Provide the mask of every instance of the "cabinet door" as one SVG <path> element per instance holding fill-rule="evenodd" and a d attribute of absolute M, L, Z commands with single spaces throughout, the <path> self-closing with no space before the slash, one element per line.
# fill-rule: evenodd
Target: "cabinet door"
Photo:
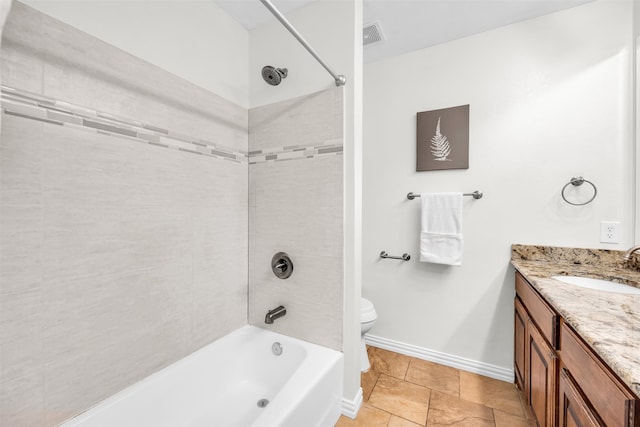
<path fill-rule="evenodd" d="M 515 304 L 514 327 L 514 342 L 515 346 L 514 355 L 514 367 L 516 383 L 518 387 L 522 390 L 527 398 L 528 400 L 528 393 L 525 384 L 526 358 L 526 348 L 527 346 L 526 329 L 528 318 L 527 314 L 518 298 L 515 298 Z"/>
<path fill-rule="evenodd" d="M 557 357 L 554 351 L 551 347 L 545 340 L 534 324 L 529 320 L 527 327 L 528 335 L 527 341 L 528 367 L 525 382 L 526 383 L 529 397 L 529 402 L 540 427 L 554 427 L 556 420 L 556 379 Z"/>
<path fill-rule="evenodd" d="M 575 331 L 563 321 L 561 327 L 560 339 L 561 345 L 560 356 L 563 367 L 567 369 L 579 390 L 593 411 L 605 425 L 613 427 L 640 427 L 640 401 L 626 386 L 623 382 L 619 380 Z"/>
<path fill-rule="evenodd" d="M 579 391 L 577 386 L 574 382 L 567 370 L 562 368 L 559 379 L 559 427 L 595 427 L 603 425 L 597 421 L 596 417 L 590 409 Z"/>

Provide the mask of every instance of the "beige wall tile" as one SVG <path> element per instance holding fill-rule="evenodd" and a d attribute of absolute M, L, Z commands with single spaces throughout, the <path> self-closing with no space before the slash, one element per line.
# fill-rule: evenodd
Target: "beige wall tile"
<path fill-rule="evenodd" d="M 342 349 L 342 277 L 341 258 L 305 256 L 296 256 L 294 252 L 288 251 L 294 264 L 294 270 L 292 276 L 285 280 L 276 278 L 270 270 L 270 262 L 273 255 L 279 250 L 287 248 L 275 248 L 258 255 L 252 248 L 250 252 L 249 291 L 249 320 L 251 324 L 338 350 Z M 264 321 L 267 311 L 280 305 L 285 305 L 288 314 L 271 325 L 266 325 Z"/>
<path fill-rule="evenodd" d="M 342 256 L 342 158 L 338 156 L 325 156 L 317 158 L 264 163 L 250 165 L 250 186 L 254 187 L 255 194 L 250 201 L 252 212 L 250 227 L 250 247 L 271 244 L 289 248 L 292 253 L 310 253 L 321 256 Z"/>
<path fill-rule="evenodd" d="M 15 397 L 4 396 L 2 401 L 19 406 L 18 396 L 27 399 L 24 404 L 30 407 L 34 402 L 32 398 L 28 398 L 29 392 L 38 375 L 42 376 L 43 356 L 43 336 L 42 255 L 42 243 L 41 172 L 42 125 L 37 123 L 30 129 L 21 132 L 21 126 L 30 122 L 20 118 L 4 116 L 0 138 L 0 384 L 10 386 Z M 24 385 L 19 384 L 24 377 Z M 42 397 L 41 391 L 37 396 Z M 16 417 L 23 417 L 16 413 Z"/>
<path fill-rule="evenodd" d="M 184 356 L 192 351 L 189 344 L 191 291 L 188 280 L 191 273 L 190 257 L 186 257 L 156 268 L 49 283 L 46 290 L 46 323 L 44 347 L 47 360 L 45 366 L 45 409 L 49 412 L 69 416 L 79 412 L 131 384 Z"/>
<path fill-rule="evenodd" d="M 144 144 L 130 139 L 72 127 L 48 124 L 4 114 L 0 142 L 0 358 L 0 425 L 55 425 L 247 322 L 248 192 L 247 165 Z M 16 3 L 11 14 L 27 16 L 8 25 L 10 43 L 3 45 L 2 68 L 19 88 L 42 93 L 42 69 L 45 73 L 44 94 L 110 113 L 144 121 L 239 150 L 247 151 L 247 111 L 47 17 Z M 38 39 L 43 21 L 46 43 Z M 19 32 L 27 24 L 36 29 Z M 159 93 L 157 87 L 172 89 Z M 105 61 L 114 66 L 104 69 Z"/>
<path fill-rule="evenodd" d="M 328 155 L 308 159 L 263 162 L 249 165 L 249 323 L 339 350 L 342 346 L 342 227 L 343 223 L 342 210 L 342 156 Z M 307 96 L 250 110 L 250 150 L 267 149 L 309 143 L 322 143 L 329 139 L 340 139 L 342 135 L 342 115 L 337 119 L 333 110 L 342 108 L 342 99 L 340 90 L 328 90 Z M 287 252 L 294 262 L 294 274 L 286 280 L 277 279 L 270 269 L 271 256 L 280 251 Z M 268 310 L 281 304 L 287 306 L 287 315 L 272 325 L 264 325 L 264 318 Z"/>
<path fill-rule="evenodd" d="M 249 110 L 249 121 L 250 135 L 249 146 L 251 151 L 268 149 L 293 145 L 313 143 L 319 143 L 329 140 L 342 139 L 343 134 L 342 123 L 343 118 L 342 101 L 342 88 L 335 88 L 269 105 L 255 108 Z"/>
<path fill-rule="evenodd" d="M 44 28 L 43 32 L 48 55 L 44 64 L 44 95 L 114 114 L 128 117 L 191 136 L 205 137 L 215 143 L 243 150 L 247 149 L 247 135 L 248 111 L 243 108 L 173 75 L 134 56 L 52 18 L 45 16 L 43 20 Z M 152 104 L 156 108 L 147 108 Z M 105 62 L 111 66 L 104 67 Z"/>
<path fill-rule="evenodd" d="M 42 94 L 43 78 L 43 65 L 40 58 L 46 54 L 42 34 L 42 15 L 32 13 L 32 9 L 18 2 L 14 1 L 5 25 L 2 31 L 2 47 L 0 53 L 2 84 L 6 86 L 17 88 L 38 94 Z"/>
<path fill-rule="evenodd" d="M 40 205 L 42 198 L 42 178 L 41 174 L 42 162 L 42 130 L 43 124 L 32 120 L 11 116 L 4 114 L 2 120 L 2 139 L 0 143 L 0 177 L 2 184 L 2 190 L 0 194 L 0 203 L 10 205 Z"/>
<path fill-rule="evenodd" d="M 43 342 L 43 335 L 44 321 L 42 312 L 44 304 L 42 292 L 42 288 L 39 283 L 37 286 L 25 286 L 25 290 L 0 294 L 0 383 L 22 378 L 29 375 L 42 375 L 42 369 L 44 361 Z"/>
<path fill-rule="evenodd" d="M 0 204 L 0 295 L 18 294 L 27 291 L 31 292 L 39 288 L 42 280 L 41 258 L 42 242 L 42 209 L 40 205 L 22 205 Z"/>
<path fill-rule="evenodd" d="M 7 381 L 3 381 L 0 390 L 0 425 L 10 427 L 31 427 L 44 425 L 43 377 L 41 372 L 37 373 L 33 372 L 22 377 Z"/>
<path fill-rule="evenodd" d="M 194 243 L 193 258 L 193 339 L 195 343 L 204 345 L 216 338 L 247 323 L 247 297 L 248 293 L 247 260 L 248 249 L 246 203 L 244 204 L 244 214 L 241 205 L 234 208 L 210 206 L 204 206 L 194 211 L 193 226 L 193 239 Z"/>

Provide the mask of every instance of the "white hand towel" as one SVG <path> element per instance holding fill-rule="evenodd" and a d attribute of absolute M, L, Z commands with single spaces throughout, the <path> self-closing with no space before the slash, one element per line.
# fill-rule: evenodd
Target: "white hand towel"
<path fill-rule="evenodd" d="M 462 227 L 462 215 L 463 197 L 462 193 L 426 193 L 421 195 L 421 207 L 420 260 L 426 262 L 450 265 L 462 265 L 463 246 Z"/>

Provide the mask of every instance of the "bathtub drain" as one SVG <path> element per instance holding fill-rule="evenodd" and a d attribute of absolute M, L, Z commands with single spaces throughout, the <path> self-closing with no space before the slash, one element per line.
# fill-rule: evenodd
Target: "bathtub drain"
<path fill-rule="evenodd" d="M 260 399 L 259 401 L 258 399 L 257 405 L 259 408 L 263 408 L 267 406 L 269 404 L 269 400 L 267 399 Z"/>

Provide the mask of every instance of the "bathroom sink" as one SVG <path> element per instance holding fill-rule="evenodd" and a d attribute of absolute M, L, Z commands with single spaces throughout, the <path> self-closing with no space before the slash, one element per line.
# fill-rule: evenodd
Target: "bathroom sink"
<path fill-rule="evenodd" d="M 585 288 L 609 292 L 629 294 L 640 295 L 640 289 L 627 285 L 609 281 L 585 277 L 571 276 L 552 276 L 553 279 L 569 284 Z"/>

